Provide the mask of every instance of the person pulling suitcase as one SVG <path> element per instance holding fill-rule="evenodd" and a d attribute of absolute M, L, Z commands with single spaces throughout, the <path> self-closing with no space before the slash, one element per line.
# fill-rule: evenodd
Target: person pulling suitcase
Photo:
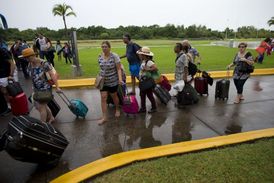
<path fill-rule="evenodd" d="M 53 66 L 48 62 L 36 57 L 35 53 L 32 48 L 27 48 L 22 51 L 22 55 L 18 57 L 23 58 L 24 58 L 30 62 L 31 68 L 31 73 L 33 89 L 33 94 L 34 104 L 37 110 L 39 111 L 40 115 L 40 120 L 44 122 L 52 123 L 55 119 L 51 111 L 47 105 L 53 98 L 52 89 L 52 85 L 56 85 L 56 91 L 61 91 L 58 84 L 58 77 Z"/>

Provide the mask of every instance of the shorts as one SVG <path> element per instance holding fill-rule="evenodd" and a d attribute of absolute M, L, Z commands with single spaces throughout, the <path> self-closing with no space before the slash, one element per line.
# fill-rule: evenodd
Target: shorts
<path fill-rule="evenodd" d="M 106 91 L 110 93 L 114 93 L 117 92 L 118 86 L 118 85 L 111 87 L 107 86 L 103 86 L 103 88 L 99 91 L 101 92 Z"/>
<path fill-rule="evenodd" d="M 138 64 L 132 64 L 134 65 L 129 65 L 129 69 L 131 77 L 132 76 L 139 77 L 140 67 L 140 65 Z"/>

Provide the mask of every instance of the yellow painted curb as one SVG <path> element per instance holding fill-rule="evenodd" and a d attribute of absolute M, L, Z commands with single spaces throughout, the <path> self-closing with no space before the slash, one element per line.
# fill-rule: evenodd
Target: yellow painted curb
<path fill-rule="evenodd" d="M 179 143 L 149 148 L 130 151 L 116 154 L 103 158 L 82 166 L 63 175 L 50 182 L 53 183 L 73 183 L 82 181 L 104 172 L 110 170 L 114 168 L 120 167 L 134 162 L 144 160 L 166 156 L 174 155 L 202 150 L 240 143 L 254 140 L 262 138 L 273 137 L 274 135 L 274 128 L 267 129 L 247 132 L 230 135 L 225 136 L 221 136 L 210 138 Z"/>
<path fill-rule="evenodd" d="M 86 78 L 84 79 L 73 79 L 63 80 L 59 80 L 59 85 L 61 88 L 76 87 L 87 87 L 94 86 L 95 80 L 95 78 Z M 269 68 L 271 69 L 255 69 L 254 73 L 250 74 L 253 75 L 274 75 L 274 68 Z M 227 77 L 227 71 L 210 71 L 211 77 L 216 78 L 223 78 Z M 174 74 L 170 73 L 172 74 L 164 74 L 168 79 L 170 81 L 174 81 Z M 131 83 L 131 77 L 129 76 L 128 75 L 126 80 L 128 84 Z M 233 71 L 230 71 L 229 77 L 230 76 L 232 76 Z"/>

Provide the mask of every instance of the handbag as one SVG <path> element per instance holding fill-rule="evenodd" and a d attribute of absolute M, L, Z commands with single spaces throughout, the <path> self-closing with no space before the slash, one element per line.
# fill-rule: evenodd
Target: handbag
<path fill-rule="evenodd" d="M 247 62 L 240 62 L 239 65 L 239 72 L 245 73 L 249 73 L 247 74 L 252 73 L 254 72 L 254 66 L 246 63 Z"/>
<path fill-rule="evenodd" d="M 95 83 L 95 87 L 100 90 L 102 90 L 103 89 L 105 77 L 104 77 L 99 74 L 96 76 Z M 106 69 L 104 69 L 103 72 L 105 74 Z"/>
<path fill-rule="evenodd" d="M 103 77 L 99 75 L 97 75 L 96 78 L 95 83 L 95 87 L 100 90 L 103 88 L 104 84 L 104 77 Z"/>
<path fill-rule="evenodd" d="M 48 90 L 43 90 L 45 91 L 34 91 L 33 98 L 35 101 L 42 103 L 46 103 L 50 102 L 53 98 L 52 92 Z"/>
<path fill-rule="evenodd" d="M 152 77 L 142 76 L 139 84 L 140 91 L 144 91 L 148 89 L 154 88 L 156 85 L 156 84 L 153 78 Z"/>

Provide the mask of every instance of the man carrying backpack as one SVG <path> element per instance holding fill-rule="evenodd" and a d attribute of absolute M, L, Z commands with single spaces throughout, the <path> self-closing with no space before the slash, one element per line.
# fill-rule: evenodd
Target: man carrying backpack
<path fill-rule="evenodd" d="M 129 68 L 131 76 L 132 88 L 132 92 L 129 93 L 135 95 L 135 93 L 136 77 L 138 80 L 139 76 L 141 62 L 139 57 L 136 52 L 141 48 L 139 45 L 131 41 L 131 38 L 129 34 L 125 34 L 123 37 L 123 41 L 126 45 L 126 54 L 120 57 L 120 59 L 127 57 L 128 62 L 129 64 Z"/>

